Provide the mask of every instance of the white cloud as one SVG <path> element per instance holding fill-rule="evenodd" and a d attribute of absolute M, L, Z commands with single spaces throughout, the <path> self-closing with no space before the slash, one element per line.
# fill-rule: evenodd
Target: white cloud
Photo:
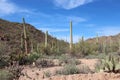
<path fill-rule="evenodd" d="M 12 3 L 10 2 L 7 1 L 9 0 L 0 0 L 0 14 L 7 14 L 14 13 L 15 12 L 17 7 Z"/>
<path fill-rule="evenodd" d="M 92 2 L 94 1 L 92 0 L 54 0 L 54 4 L 59 7 L 61 7 L 65 9 L 70 9 L 75 8 L 82 5 Z"/>
<path fill-rule="evenodd" d="M 0 0 L 0 16 L 8 15 L 11 14 L 19 12 L 24 13 L 22 12 L 29 13 L 30 13 L 30 11 L 26 9 L 21 8 L 16 5 L 9 0 Z"/>

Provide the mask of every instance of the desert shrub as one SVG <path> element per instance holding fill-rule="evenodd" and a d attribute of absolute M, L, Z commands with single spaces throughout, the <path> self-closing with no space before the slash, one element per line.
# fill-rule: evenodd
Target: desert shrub
<path fill-rule="evenodd" d="M 4 68 L 4 67 L 9 65 L 9 62 L 2 59 L 1 61 L 0 59 L 0 68 Z"/>
<path fill-rule="evenodd" d="M 9 58 L 8 54 L 6 54 L 7 52 L 7 47 L 6 43 L 0 42 L 0 68 L 5 68 L 3 67 L 8 66 Z"/>
<path fill-rule="evenodd" d="M 64 55 L 62 55 L 58 58 L 60 63 L 60 65 L 65 64 L 72 64 L 76 65 L 82 63 L 79 61 L 75 59 L 77 58 L 73 58 L 68 55 L 62 54 Z"/>
<path fill-rule="evenodd" d="M 37 61 L 35 62 L 37 67 L 50 67 L 54 66 L 54 62 L 53 64 L 52 60 L 48 59 L 37 59 L 39 60 L 35 60 Z"/>
<path fill-rule="evenodd" d="M 98 53 L 100 54 L 90 54 L 84 57 L 84 58 L 89 59 L 105 59 L 103 58 L 107 55 L 103 53 Z"/>
<path fill-rule="evenodd" d="M 71 57 L 64 54 L 63 54 L 58 58 L 60 62 L 61 63 L 65 63 L 66 65 L 69 61 L 70 58 L 71 60 Z"/>
<path fill-rule="evenodd" d="M 13 76 L 15 76 L 13 74 L 6 70 L 0 70 L 0 80 L 13 80 Z"/>
<path fill-rule="evenodd" d="M 68 64 L 70 65 L 66 65 L 62 68 L 64 69 L 58 70 L 57 69 L 56 74 L 64 75 L 77 74 L 81 71 L 79 69 L 76 65 Z"/>
<path fill-rule="evenodd" d="M 40 56 L 39 54 L 34 52 L 35 53 L 31 53 L 27 55 L 24 54 L 20 54 L 18 59 L 16 60 L 19 61 L 20 66 L 21 65 L 24 65 L 31 64 L 37 60 Z"/>
<path fill-rule="evenodd" d="M 0 42 L 0 59 L 5 56 L 5 53 L 7 56 L 6 51 L 7 53 L 7 48 L 8 48 L 6 43 L 2 42 Z"/>
<path fill-rule="evenodd" d="M 52 75 L 50 71 L 45 71 L 44 73 L 45 77 L 51 77 L 51 75 Z"/>
<path fill-rule="evenodd" d="M 28 55 L 28 59 L 31 63 L 32 62 L 38 59 L 40 56 L 38 53 L 35 52 Z"/>
<path fill-rule="evenodd" d="M 78 57 L 82 57 L 92 54 L 96 54 L 97 52 L 97 45 L 96 44 L 92 44 L 85 41 L 79 41 L 79 42 L 75 44 L 74 51 L 75 52 L 74 55 L 76 55 Z"/>
<path fill-rule="evenodd" d="M 42 42 L 39 46 L 38 44 L 34 51 L 40 54 L 45 55 L 55 55 L 53 56 L 61 55 L 61 54 L 66 52 L 66 47 L 67 49 L 66 44 L 65 42 L 58 41 L 54 40 L 56 41 L 53 40 L 52 42 L 48 42 L 47 46 L 45 48 L 45 44 L 43 43 Z M 63 45 L 64 45 L 64 46 L 63 47 Z"/>
<path fill-rule="evenodd" d="M 80 72 L 79 70 L 79 73 L 86 74 L 91 73 L 95 73 L 86 65 L 81 65 L 79 68 Z"/>
<path fill-rule="evenodd" d="M 69 64 L 67 65 L 66 65 L 62 68 L 64 69 L 58 70 L 57 69 L 56 74 L 64 75 L 77 74 L 81 73 L 84 74 L 93 73 L 89 67 L 85 65 L 80 65 L 82 66 L 78 67 L 77 66 L 73 64 Z"/>
<path fill-rule="evenodd" d="M 70 58 L 68 64 L 75 64 L 76 65 L 81 64 L 81 61 L 80 61 L 75 58 L 71 58 L 71 60 Z"/>
<path fill-rule="evenodd" d="M 21 73 L 23 69 L 23 67 L 21 66 L 15 65 L 10 67 L 9 66 L 8 71 L 14 75 L 13 78 L 17 80 L 18 80 L 18 79 L 22 73 Z"/>
<path fill-rule="evenodd" d="M 46 48 L 45 46 L 42 42 L 39 46 L 38 44 L 34 51 L 38 53 L 39 54 L 50 55 L 51 53 L 51 48 L 49 44 L 48 45 Z"/>

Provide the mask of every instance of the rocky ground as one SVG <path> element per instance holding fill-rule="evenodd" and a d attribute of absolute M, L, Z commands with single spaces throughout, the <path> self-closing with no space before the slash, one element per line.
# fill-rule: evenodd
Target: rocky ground
<path fill-rule="evenodd" d="M 39 68 L 35 67 L 25 66 L 22 72 L 24 74 L 20 76 L 19 80 L 120 80 L 120 74 L 108 73 L 103 72 L 95 73 L 81 74 L 65 75 L 55 75 L 55 71 L 58 70 L 62 69 L 62 66 L 57 66 L 45 68 Z M 79 67 L 81 65 L 85 65 L 90 66 L 88 67 L 92 70 L 94 70 L 95 67 L 94 67 L 98 60 L 96 59 L 77 59 L 82 62 L 81 63 L 80 65 L 76 65 Z M 49 76 L 44 75 L 46 74 Z M 47 74 L 50 73 L 52 74 Z"/>

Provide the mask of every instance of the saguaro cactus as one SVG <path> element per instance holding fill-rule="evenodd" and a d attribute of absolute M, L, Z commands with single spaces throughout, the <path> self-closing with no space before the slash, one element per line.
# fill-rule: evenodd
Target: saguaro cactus
<path fill-rule="evenodd" d="M 73 41 L 72 29 L 72 21 L 70 21 L 70 51 L 72 49 Z"/>
<path fill-rule="evenodd" d="M 33 41 L 31 39 L 31 52 L 34 52 Z"/>
<path fill-rule="evenodd" d="M 109 42 L 110 52 L 114 51 L 113 50 L 112 45 L 113 44 L 112 37 L 110 35 Z"/>
<path fill-rule="evenodd" d="M 97 32 L 96 39 L 97 51 L 95 52 L 99 53 L 99 39 L 98 34 Z"/>
<path fill-rule="evenodd" d="M 21 53 L 23 53 L 23 33 L 21 33 Z"/>
<path fill-rule="evenodd" d="M 98 35 L 97 33 L 96 40 L 96 44 L 98 44 L 99 40 Z"/>
<path fill-rule="evenodd" d="M 120 55 L 120 38 L 118 41 L 118 52 Z"/>
<path fill-rule="evenodd" d="M 24 33 L 23 31 L 24 37 L 24 44 L 25 50 L 25 54 L 29 53 L 28 52 L 27 39 L 26 28 L 25 23 L 25 19 L 23 17 L 23 29 Z"/>
<path fill-rule="evenodd" d="M 103 51 L 102 49 L 103 53 L 107 54 L 107 43 L 106 39 L 103 43 Z"/>
<path fill-rule="evenodd" d="M 82 36 L 81 41 L 81 43 L 84 43 L 84 36 Z"/>
<path fill-rule="evenodd" d="M 48 39 L 48 31 L 46 31 L 45 36 L 45 47 L 47 47 Z"/>

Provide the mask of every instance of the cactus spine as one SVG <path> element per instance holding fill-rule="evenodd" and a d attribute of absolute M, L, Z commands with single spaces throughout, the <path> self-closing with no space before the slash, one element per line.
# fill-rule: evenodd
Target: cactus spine
<path fill-rule="evenodd" d="M 70 21 L 70 51 L 72 49 L 73 41 L 72 29 L 72 21 Z"/>
<path fill-rule="evenodd" d="M 46 31 L 45 36 L 45 47 L 47 47 L 48 43 L 48 31 Z"/>
<path fill-rule="evenodd" d="M 25 50 L 25 54 L 29 53 L 28 52 L 27 39 L 26 28 L 25 23 L 25 19 L 23 17 L 23 29 L 24 33 L 23 31 L 24 35 L 24 44 Z"/>

